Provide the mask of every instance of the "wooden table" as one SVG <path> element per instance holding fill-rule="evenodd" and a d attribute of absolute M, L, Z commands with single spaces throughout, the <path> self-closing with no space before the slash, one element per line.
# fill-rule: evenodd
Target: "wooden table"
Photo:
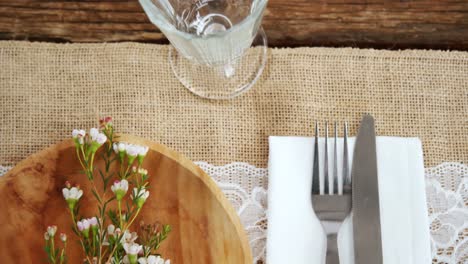
<path fill-rule="evenodd" d="M 468 1 L 434 0 L 407 1 L 361 0 L 335 0 L 323 1 L 301 0 L 270 0 L 263 24 L 269 39 L 270 46 L 282 47 L 287 46 L 327 46 L 334 47 L 343 46 L 396 49 L 411 48 L 468 50 Z M 63 42 L 108 42 L 131 41 L 158 43 L 168 43 L 164 36 L 155 26 L 151 24 L 137 1 L 107 0 L 64 1 L 12 0 L 0 0 L 0 40 L 21 40 Z"/>

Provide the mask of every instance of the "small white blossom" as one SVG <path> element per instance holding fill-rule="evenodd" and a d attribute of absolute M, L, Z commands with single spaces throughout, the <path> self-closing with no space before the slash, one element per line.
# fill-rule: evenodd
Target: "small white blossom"
<path fill-rule="evenodd" d="M 128 190 L 129 186 L 128 181 L 124 179 L 120 181 L 115 181 L 113 185 L 111 186 L 111 190 L 113 191 L 116 196 L 117 200 L 119 200 L 119 201 L 124 197 Z"/>
<path fill-rule="evenodd" d="M 61 233 L 60 236 L 60 238 L 62 242 L 66 242 L 67 238 L 66 234 L 65 233 Z"/>
<path fill-rule="evenodd" d="M 84 142 L 84 138 L 86 134 L 86 132 L 87 131 L 83 130 L 74 129 L 72 132 L 72 136 L 76 143 L 82 145 Z"/>
<path fill-rule="evenodd" d="M 132 199 L 135 199 L 135 201 L 138 207 L 141 208 L 146 200 L 149 196 L 149 191 L 146 190 L 145 187 L 141 187 L 141 188 L 139 191 L 138 188 L 134 188 L 133 191 L 132 195 Z"/>
<path fill-rule="evenodd" d="M 143 247 L 140 245 L 136 243 L 124 243 L 123 246 L 125 251 L 127 255 L 131 256 L 135 256 L 139 254 L 140 251 L 142 251 Z"/>
<path fill-rule="evenodd" d="M 77 226 L 79 230 L 80 231 L 84 231 L 89 229 L 91 224 L 90 223 L 88 219 L 84 219 L 82 220 L 77 222 Z"/>
<path fill-rule="evenodd" d="M 73 129 L 72 133 L 72 137 L 74 138 L 83 137 L 86 135 L 86 131 L 84 130 Z"/>
<path fill-rule="evenodd" d="M 135 157 L 138 156 L 139 152 L 140 151 L 138 146 L 132 144 L 128 144 L 126 147 L 126 151 L 127 155 L 131 157 Z"/>
<path fill-rule="evenodd" d="M 44 234 L 44 238 L 46 241 L 50 240 L 50 236 L 48 232 L 45 232 Z"/>
<path fill-rule="evenodd" d="M 106 134 L 100 133 L 96 136 L 95 141 L 100 145 L 104 144 L 107 140 L 107 137 L 104 135 Z"/>
<path fill-rule="evenodd" d="M 55 226 L 48 226 L 47 228 L 47 232 L 50 237 L 54 237 L 55 234 L 57 230 L 57 226 L 53 225 Z"/>
<path fill-rule="evenodd" d="M 89 134 L 93 140 L 96 138 L 99 133 L 99 130 L 96 128 L 91 128 Z"/>
<path fill-rule="evenodd" d="M 139 190 L 139 192 L 137 188 L 134 188 L 133 191 L 133 197 L 138 198 L 142 198 L 146 200 L 149 196 L 149 191 L 148 191 L 143 187 Z"/>
<path fill-rule="evenodd" d="M 138 155 L 141 156 L 146 156 L 147 153 L 149 149 L 149 147 L 145 146 L 136 146 L 138 151 Z"/>
<path fill-rule="evenodd" d="M 89 135 L 91 136 L 91 140 L 99 145 L 100 145 L 104 144 L 107 140 L 107 138 L 104 133 L 100 133 L 98 129 L 96 128 L 91 128 L 90 131 Z"/>
<path fill-rule="evenodd" d="M 113 149 L 115 153 L 125 152 L 127 147 L 127 144 L 123 142 L 117 142 L 119 143 L 114 143 L 113 145 Z"/>
<path fill-rule="evenodd" d="M 82 197 L 83 193 L 84 192 L 80 189 L 76 187 L 71 187 L 73 188 L 63 188 L 62 191 L 63 195 L 66 201 L 67 200 L 71 199 L 78 200 Z"/>
<path fill-rule="evenodd" d="M 67 185 L 68 187 L 62 189 L 62 193 L 71 211 L 72 210 L 73 211 L 78 200 L 82 197 L 83 193 L 83 191 L 77 187 L 71 187 L 69 183 Z"/>
<path fill-rule="evenodd" d="M 109 236 L 113 236 L 115 231 L 115 226 L 111 224 L 107 227 L 107 233 Z"/>
<path fill-rule="evenodd" d="M 138 237 L 136 232 L 130 232 L 129 230 L 125 230 L 123 237 L 124 242 L 123 240 L 122 242 L 127 243 L 131 243 L 135 242 L 135 241 Z"/>
<path fill-rule="evenodd" d="M 124 248 L 125 252 L 129 255 L 136 255 L 142 250 L 142 246 L 135 243 L 124 243 Z"/>
<path fill-rule="evenodd" d="M 88 221 L 89 222 L 91 227 L 97 227 L 98 225 L 98 221 L 96 217 L 91 217 L 93 218 L 89 218 Z"/>
<path fill-rule="evenodd" d="M 134 166 L 132 169 L 133 172 L 136 173 L 143 175 L 147 175 L 148 173 L 148 171 L 147 170 L 143 168 L 140 168 L 136 169 L 138 168 Z"/>

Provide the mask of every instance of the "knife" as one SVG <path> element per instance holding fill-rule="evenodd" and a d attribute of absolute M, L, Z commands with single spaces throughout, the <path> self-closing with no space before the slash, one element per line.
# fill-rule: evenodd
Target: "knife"
<path fill-rule="evenodd" d="M 362 120 L 356 140 L 354 150 L 354 154 L 352 166 L 352 195 L 353 217 L 353 230 L 354 248 L 355 264 L 376 264 L 383 263 L 382 251 L 381 230 L 378 181 L 375 131 L 374 122 L 374 118 L 370 115 L 365 115 Z"/>

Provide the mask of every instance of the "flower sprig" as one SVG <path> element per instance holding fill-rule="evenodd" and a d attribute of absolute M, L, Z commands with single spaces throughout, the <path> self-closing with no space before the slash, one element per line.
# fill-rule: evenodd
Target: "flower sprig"
<path fill-rule="evenodd" d="M 68 180 L 62 190 L 73 224 L 72 228 L 85 255 L 83 262 L 89 264 L 127 263 L 132 264 L 167 264 L 171 261 L 162 259 L 157 250 L 161 242 L 166 239 L 171 230 L 169 225 L 162 226 L 149 232 L 143 230 L 143 236 L 139 239 L 138 234 L 131 231 L 132 226 L 150 195 L 149 186 L 149 173 L 143 166 L 144 160 L 149 150 L 147 146 L 136 145 L 124 142 L 117 142 L 111 117 L 107 117 L 100 120 L 100 128 L 90 128 L 88 133 L 84 130 L 76 129 L 71 132 L 75 147 L 77 158 L 91 186 L 91 192 L 98 204 L 98 210 L 95 215 L 85 217 L 80 214 L 80 200 L 85 194 L 79 185 L 72 185 Z M 49 263 L 66 263 L 66 244 L 67 238 L 65 234 L 59 235 L 64 245 L 61 250 L 56 247 L 53 238 L 57 228 L 51 226 L 44 235 L 46 243 L 45 249 L 47 254 Z M 104 161 L 104 168 L 97 168 L 93 165 L 98 157 Z M 118 172 L 114 173 L 111 169 L 114 162 L 118 162 Z M 98 190 L 96 180 L 102 180 L 102 188 Z M 111 205 L 116 203 L 117 210 L 113 209 Z M 128 190 L 132 190 L 130 196 Z M 111 192 L 107 191 L 110 186 Z"/>
<path fill-rule="evenodd" d="M 53 225 L 54 226 L 49 226 L 48 225 L 47 230 L 44 234 L 44 239 L 46 244 L 45 246 L 45 250 L 47 254 L 47 260 L 51 263 L 56 263 L 61 264 L 66 263 L 67 259 L 66 258 L 65 251 L 67 243 L 67 238 L 66 234 L 62 233 L 60 235 L 60 240 L 62 243 L 63 248 L 56 247 L 55 238 L 55 237 L 57 230 L 57 226 Z"/>

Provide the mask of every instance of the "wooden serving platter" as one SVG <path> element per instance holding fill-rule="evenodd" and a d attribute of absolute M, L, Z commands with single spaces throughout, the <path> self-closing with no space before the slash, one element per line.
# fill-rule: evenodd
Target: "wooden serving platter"
<path fill-rule="evenodd" d="M 170 258 L 172 263 L 204 264 L 215 263 L 233 264 L 252 263 L 252 256 L 247 238 L 237 214 L 214 181 L 199 168 L 186 158 L 162 145 L 129 135 L 121 135 L 119 140 L 149 146 L 150 150 L 143 164 L 150 176 L 150 196 L 136 222 L 152 223 L 157 221 L 172 225 L 172 231 L 169 237 L 163 244 L 160 251 L 165 258 Z M 80 173 L 81 168 L 76 157 L 72 140 L 67 140 L 39 152 L 21 162 L 7 174 L 0 178 L 0 253 L 3 263 L 43 263 L 46 256 L 43 250 L 44 244 L 43 234 L 48 225 L 57 225 L 60 232 L 66 232 L 69 238 L 67 253 L 70 263 L 82 263 L 82 252 L 71 229 L 71 220 L 61 191 L 66 181 L 80 184 L 85 193 L 81 200 L 81 214 L 88 217 L 94 215 L 96 207 L 86 176 Z M 96 161 L 97 167 L 102 167 L 102 162 Z M 96 185 L 102 184 L 99 180 Z"/>

